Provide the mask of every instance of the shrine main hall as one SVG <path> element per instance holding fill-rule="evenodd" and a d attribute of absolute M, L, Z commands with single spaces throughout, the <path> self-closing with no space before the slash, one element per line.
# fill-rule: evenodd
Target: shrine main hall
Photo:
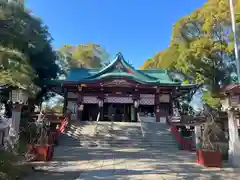
<path fill-rule="evenodd" d="M 197 84 L 183 84 L 183 79 L 180 74 L 161 69 L 138 70 L 126 61 L 121 53 L 118 53 L 113 61 L 107 66 L 100 69 L 76 68 L 72 69 L 65 80 L 55 80 L 48 82 L 48 87 L 53 91 L 63 96 L 64 98 L 64 112 L 71 112 L 71 120 L 82 121 L 114 121 L 137 122 L 141 117 L 148 121 L 157 122 L 166 121 L 168 117 L 173 115 L 174 109 L 174 104 L 175 100 L 192 92 L 197 88 Z"/>

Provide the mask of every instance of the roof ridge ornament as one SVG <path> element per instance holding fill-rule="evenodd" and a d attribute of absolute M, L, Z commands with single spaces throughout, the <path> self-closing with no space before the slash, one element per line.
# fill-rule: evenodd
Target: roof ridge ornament
<path fill-rule="evenodd" d="M 118 56 L 116 57 L 123 58 L 123 56 L 121 52 L 119 52 L 115 55 Z"/>

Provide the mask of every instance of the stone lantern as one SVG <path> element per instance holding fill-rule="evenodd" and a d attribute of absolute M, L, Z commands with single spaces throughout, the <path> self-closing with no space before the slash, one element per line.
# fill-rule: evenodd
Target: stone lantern
<path fill-rule="evenodd" d="M 28 101 L 28 96 L 26 91 L 19 89 L 14 89 L 10 92 L 9 97 L 10 101 L 11 99 L 12 105 L 12 116 L 11 129 L 17 136 L 19 133 L 20 123 L 21 117 L 21 113 L 23 105 L 26 105 Z"/>
<path fill-rule="evenodd" d="M 11 91 L 9 95 L 10 96 L 10 100 L 15 104 L 15 103 L 22 104 L 27 104 L 28 98 L 27 92 L 23 90 L 19 89 L 15 89 Z"/>
<path fill-rule="evenodd" d="M 236 85 L 238 84 L 234 85 L 230 85 L 225 88 L 223 93 L 222 94 L 220 102 L 221 102 L 222 108 L 223 111 L 227 112 L 228 116 L 228 120 L 229 138 L 229 153 L 228 151 L 229 157 L 229 161 L 230 161 L 232 165 L 239 167 L 240 167 L 240 144 L 238 132 L 238 127 L 239 121 L 237 117 L 237 113 L 239 113 L 240 109 L 240 85 Z"/>

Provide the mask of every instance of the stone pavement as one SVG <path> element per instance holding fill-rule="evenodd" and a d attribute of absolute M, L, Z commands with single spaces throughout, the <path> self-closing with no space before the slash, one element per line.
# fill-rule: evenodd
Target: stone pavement
<path fill-rule="evenodd" d="M 56 148 L 56 154 L 60 156 L 54 157 L 54 161 L 46 163 L 39 163 L 38 165 L 42 172 L 37 172 L 25 180 L 104 180 L 156 180 L 209 180 L 216 180 L 221 179 L 228 180 L 237 180 L 240 176 L 240 169 L 224 168 L 213 168 L 207 169 L 194 163 L 194 153 L 186 152 L 179 152 L 175 151 L 163 152 L 161 150 L 128 148 L 117 149 L 107 148 L 103 149 L 95 148 L 90 148 L 86 149 L 78 147 L 64 147 L 60 146 Z"/>
<path fill-rule="evenodd" d="M 195 163 L 195 153 L 184 151 L 179 151 L 176 146 L 170 143 L 171 139 L 166 135 L 167 132 L 163 125 L 153 124 L 146 124 L 147 133 L 145 139 L 141 136 L 140 126 L 134 123 L 100 123 L 96 137 L 100 138 L 103 141 L 99 144 L 107 144 L 110 146 L 94 146 L 96 147 L 85 146 L 83 142 L 95 141 L 92 130 L 96 127 L 92 124 L 78 125 L 69 129 L 61 138 L 60 145 L 55 148 L 54 157 L 52 162 L 44 163 L 36 163 L 40 171 L 33 174 L 25 180 L 222 180 L 240 180 L 240 169 L 224 168 L 215 168 L 207 169 Z M 127 143 L 121 144 L 118 138 L 123 136 Z M 135 145 L 135 141 L 141 142 L 141 145 Z M 155 140 L 159 141 L 153 146 L 152 144 Z M 156 138 L 152 140 L 151 134 Z M 117 147 L 115 143 L 119 143 Z M 130 133 L 125 134 L 126 131 Z M 111 137 L 109 141 L 109 136 Z"/>

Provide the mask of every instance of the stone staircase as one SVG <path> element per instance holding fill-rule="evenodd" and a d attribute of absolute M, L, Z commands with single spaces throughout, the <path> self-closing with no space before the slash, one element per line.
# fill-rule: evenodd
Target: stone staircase
<path fill-rule="evenodd" d="M 126 147 L 137 148 L 143 148 L 147 149 L 151 148 L 158 149 L 172 149 L 176 150 L 176 146 L 174 141 L 169 131 L 167 125 L 158 123 L 142 123 L 142 127 L 144 134 L 144 138 L 141 130 L 141 122 L 131 122 L 133 123 L 125 122 L 72 122 L 69 126 L 64 135 L 62 135 L 60 142 L 61 146 L 74 146 L 88 148 L 98 147 L 99 148 L 122 148 Z"/>
<path fill-rule="evenodd" d="M 170 133 L 168 125 L 155 122 L 150 123 L 146 122 L 144 123 L 142 123 L 144 135 L 144 139 L 146 140 L 149 147 L 159 148 L 163 149 L 164 148 L 168 149 L 172 149 L 176 150 L 176 143 L 171 133 Z"/>

